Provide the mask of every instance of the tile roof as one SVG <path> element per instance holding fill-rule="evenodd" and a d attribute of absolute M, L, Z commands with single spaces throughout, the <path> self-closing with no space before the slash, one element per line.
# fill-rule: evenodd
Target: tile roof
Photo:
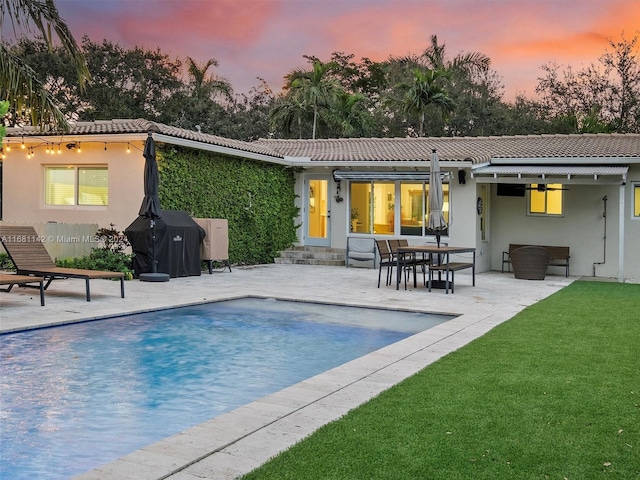
<path fill-rule="evenodd" d="M 282 158 L 280 154 L 261 144 L 235 140 L 172 126 L 143 119 L 119 119 L 117 120 L 72 123 L 68 132 L 46 131 L 31 127 L 17 128 L 7 128 L 7 137 L 44 137 L 54 135 L 95 135 L 134 134 L 138 133 L 145 134 L 150 131 L 175 138 L 247 152 Z"/>
<path fill-rule="evenodd" d="M 429 161 L 434 148 L 442 161 L 471 161 L 475 164 L 488 162 L 493 159 L 596 158 L 627 158 L 640 162 L 640 134 L 598 134 L 471 137 L 374 138 L 295 140 L 261 139 L 254 142 L 245 142 L 171 126 L 142 119 L 86 122 L 76 122 L 65 135 L 142 134 L 153 131 L 170 138 L 193 142 L 196 149 L 199 143 L 278 158 L 308 159 L 312 162 L 320 162 L 355 165 L 359 163 Z M 61 132 L 46 132 L 30 127 L 20 128 L 7 128 L 7 137 L 41 137 L 61 134 Z"/>
<path fill-rule="evenodd" d="M 307 157 L 314 161 L 336 162 L 415 161 L 429 161 L 432 149 L 436 149 L 441 161 L 456 161 L 471 160 L 475 163 L 482 163 L 497 158 L 527 158 L 626 157 L 640 159 L 640 134 L 581 134 L 579 135 L 545 135 L 486 137 L 435 137 L 413 138 L 367 138 L 345 139 L 295 140 L 283 140 L 261 139 L 256 142 L 289 157 Z"/>

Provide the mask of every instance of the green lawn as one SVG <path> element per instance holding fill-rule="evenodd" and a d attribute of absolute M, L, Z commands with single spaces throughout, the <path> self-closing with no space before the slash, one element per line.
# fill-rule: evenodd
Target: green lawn
<path fill-rule="evenodd" d="M 319 431 L 247 476 L 243 479 L 349 479 L 447 479 L 566 479 L 571 480 L 601 478 L 640 479 L 640 285 L 593 282 L 575 282 L 567 288 L 532 306 L 477 340 L 442 359 Z"/>

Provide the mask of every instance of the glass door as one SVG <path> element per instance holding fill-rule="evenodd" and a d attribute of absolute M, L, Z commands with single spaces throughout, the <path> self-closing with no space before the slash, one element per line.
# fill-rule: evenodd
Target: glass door
<path fill-rule="evenodd" d="M 313 246 L 330 246 L 330 207 L 329 184 L 329 177 L 325 175 L 318 175 L 306 177 L 306 206 L 305 210 L 306 222 L 306 235 L 305 244 Z"/>

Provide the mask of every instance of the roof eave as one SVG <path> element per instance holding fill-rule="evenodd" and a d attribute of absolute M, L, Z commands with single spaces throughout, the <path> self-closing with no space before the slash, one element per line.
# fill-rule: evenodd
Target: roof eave
<path fill-rule="evenodd" d="M 293 166 L 283 157 L 278 157 L 224 146 L 190 140 L 159 133 L 152 133 L 153 137 L 156 141 L 178 146 L 213 152 L 231 156 L 239 157 L 288 166 Z"/>
<path fill-rule="evenodd" d="M 564 157 L 565 156 L 549 157 L 500 157 L 491 159 L 490 164 L 497 165 L 556 165 L 560 164 L 569 165 L 600 165 L 604 164 L 611 165 L 626 165 L 632 163 L 640 163 L 640 156 L 606 156 L 602 156 Z M 475 166 L 480 167 L 485 164 Z"/>

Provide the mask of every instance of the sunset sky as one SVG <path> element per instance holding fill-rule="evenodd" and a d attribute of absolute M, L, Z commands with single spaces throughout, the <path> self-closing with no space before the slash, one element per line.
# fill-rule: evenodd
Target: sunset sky
<path fill-rule="evenodd" d="M 505 99 L 512 100 L 517 92 L 533 98 L 541 65 L 553 62 L 578 68 L 594 63 L 608 48 L 608 39 L 619 40 L 623 32 L 628 40 L 640 31 L 640 1 L 614 0 L 57 0 L 59 11 L 78 41 L 86 34 L 94 41 L 107 39 L 124 47 L 140 46 L 183 58 L 189 56 L 202 63 L 214 57 L 220 64 L 213 72 L 230 80 L 236 92 L 245 92 L 259 84 L 257 77 L 264 78 L 274 91 L 280 91 L 285 74 L 295 68 L 308 66 L 302 55 L 313 55 L 326 62 L 334 51 L 355 55 L 358 62 L 363 56 L 379 62 L 393 55 L 420 54 L 427 46 L 432 33 L 445 43 L 450 56 L 465 51 L 479 51 L 491 57 L 493 69 L 501 76 L 505 87 Z"/>

